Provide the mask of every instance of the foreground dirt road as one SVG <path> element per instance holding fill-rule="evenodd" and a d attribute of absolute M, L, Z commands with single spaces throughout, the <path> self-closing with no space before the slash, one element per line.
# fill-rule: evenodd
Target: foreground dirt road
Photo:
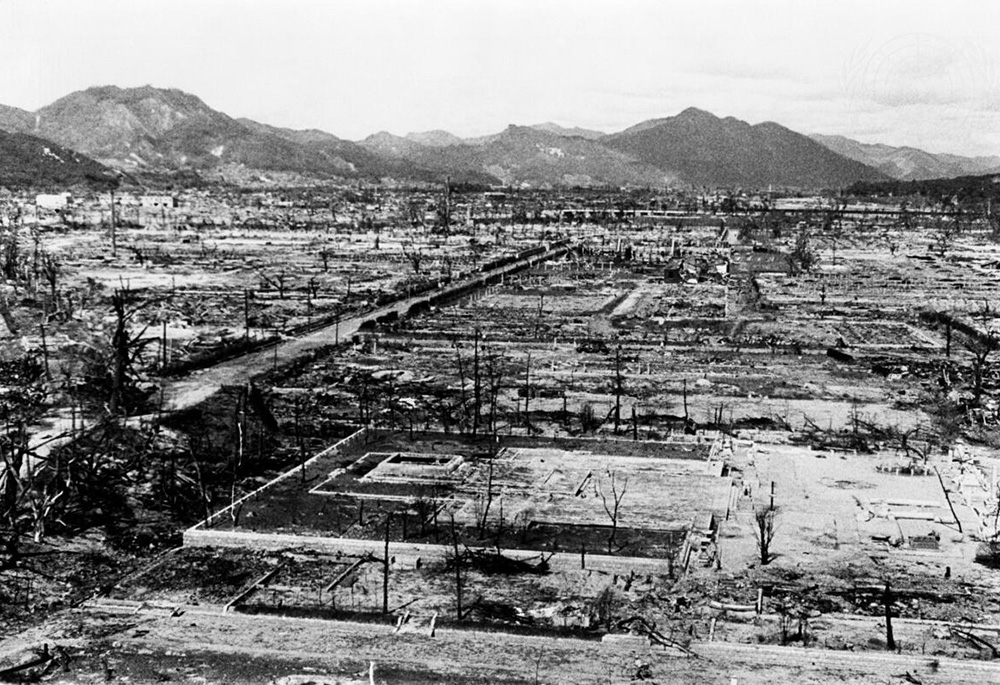
<path fill-rule="evenodd" d="M 307 683 L 368 683 L 368 669 L 374 662 L 376 683 L 630 683 L 641 667 L 648 676 L 645 682 L 750 684 L 889 683 L 919 682 L 928 685 L 1000 682 L 1000 663 L 880 652 L 858 652 L 717 642 L 696 642 L 690 646 L 699 658 L 691 658 L 627 640 L 615 643 L 440 629 L 434 638 L 422 633 L 393 634 L 391 626 L 213 613 L 115 615 L 91 612 L 66 615 L 43 630 L 30 631 L 19 639 L 24 645 L 46 641 L 72 649 L 76 655 L 54 682 L 103 682 L 109 673 L 116 682 L 270 683 L 288 675 L 308 674 Z M 66 627 L 85 620 L 91 639 L 69 639 L 54 626 Z"/>

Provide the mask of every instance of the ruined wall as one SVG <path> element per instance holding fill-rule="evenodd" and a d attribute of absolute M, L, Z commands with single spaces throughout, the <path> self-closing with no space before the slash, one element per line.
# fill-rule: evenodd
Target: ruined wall
<path fill-rule="evenodd" d="M 384 541 L 252 532 L 247 531 L 213 530 L 197 526 L 184 532 L 184 546 L 226 547 L 257 550 L 308 549 L 326 554 L 358 557 L 370 554 L 381 558 L 384 551 Z M 586 554 L 585 569 L 624 575 L 633 572 L 637 574 L 668 573 L 668 560 L 593 554 Z M 452 551 L 452 546 L 420 543 L 390 542 L 389 553 L 398 565 L 413 567 L 418 561 L 444 560 Z M 555 553 L 550 557 L 544 553 L 553 571 L 581 569 L 581 556 L 576 553 Z M 510 549 L 501 551 L 506 556 L 518 559 L 537 561 L 541 554 L 536 551 Z M 492 547 L 470 547 L 469 549 L 485 552 L 493 551 Z"/>

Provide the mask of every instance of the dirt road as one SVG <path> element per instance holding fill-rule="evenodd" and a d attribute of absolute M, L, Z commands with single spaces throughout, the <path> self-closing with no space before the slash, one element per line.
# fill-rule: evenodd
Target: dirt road
<path fill-rule="evenodd" d="M 391 626 L 229 614 L 190 613 L 169 617 L 161 613 L 120 616 L 91 614 L 88 621 L 102 637 L 87 646 L 88 657 L 75 661 L 75 676 L 87 679 L 88 672 L 105 667 L 92 655 L 101 655 L 120 676 L 135 683 L 183 669 L 180 681 L 266 683 L 286 674 L 309 673 L 319 682 L 365 681 L 370 663 L 376 664 L 376 683 L 421 682 L 616 683 L 632 681 L 638 669 L 645 667 L 653 683 L 735 683 L 739 685 L 793 682 L 800 684 L 839 683 L 894 683 L 917 682 L 943 684 L 1000 682 L 1000 665 L 991 662 L 873 651 L 844 651 L 721 642 L 697 642 L 690 646 L 700 658 L 689 658 L 629 640 L 616 643 L 455 630 L 439 630 L 435 638 L 423 633 L 394 634 Z"/>
<path fill-rule="evenodd" d="M 358 331 L 363 322 L 392 313 L 403 316 L 413 305 L 429 301 L 434 294 L 458 290 L 475 279 L 483 281 L 511 273 L 565 254 L 572 249 L 573 245 L 554 248 L 541 254 L 525 258 L 499 268 L 476 274 L 431 293 L 410 298 L 351 317 L 303 336 L 286 340 L 274 346 L 225 361 L 182 378 L 165 380 L 163 384 L 163 410 L 176 411 L 192 407 L 209 397 L 225 385 L 244 384 L 257 375 L 289 362 L 312 351 L 349 338 Z"/>

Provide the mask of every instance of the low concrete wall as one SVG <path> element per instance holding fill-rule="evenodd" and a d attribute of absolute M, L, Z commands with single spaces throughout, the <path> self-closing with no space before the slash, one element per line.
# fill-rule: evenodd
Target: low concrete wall
<path fill-rule="evenodd" d="M 248 501 L 255 499 L 272 487 L 310 467 L 318 460 L 340 451 L 352 448 L 366 439 L 365 429 L 360 429 L 330 447 L 318 453 L 302 464 L 283 473 L 259 488 L 186 530 L 183 535 L 184 546 L 221 547 L 261 550 L 275 550 L 303 548 L 323 553 L 355 557 L 370 554 L 381 557 L 384 550 L 384 541 L 272 533 L 261 533 L 243 530 L 216 530 L 211 527 L 216 523 L 230 517 L 232 512 Z M 666 574 L 669 567 L 667 560 L 636 557 L 623 557 L 588 553 L 584 561 L 586 569 L 623 575 L 632 572 L 639 574 Z M 445 559 L 452 546 L 421 543 L 390 542 L 390 556 L 396 558 L 398 563 L 415 564 L 416 560 Z M 576 570 L 581 568 L 581 555 L 577 552 L 556 552 L 549 559 L 549 566 L 555 570 Z M 505 556 L 520 559 L 537 560 L 542 553 L 548 558 L 549 552 L 511 549 L 502 551 Z M 472 548 L 482 551 L 492 551 L 492 547 Z"/>
<path fill-rule="evenodd" d="M 289 478 L 297 475 L 300 471 L 307 469 L 320 459 L 331 455 L 341 450 L 348 449 L 365 440 L 365 430 L 362 428 L 315 455 L 303 463 L 281 474 L 264 485 L 237 500 L 228 506 L 214 513 L 188 530 L 184 532 L 185 545 L 187 542 L 188 532 L 209 528 L 221 519 L 231 516 L 231 512 L 249 500 L 258 498 L 264 492 L 275 485 Z"/>
<path fill-rule="evenodd" d="M 260 550 L 307 549 L 326 554 L 356 557 L 370 554 L 382 558 L 385 541 L 226 530 L 210 530 L 194 527 L 184 532 L 184 546 L 221 547 Z M 622 557 L 588 553 L 585 558 L 585 569 L 624 575 L 633 572 L 637 574 L 667 574 L 669 565 L 665 559 Z M 444 560 L 452 551 L 452 546 L 421 543 L 390 542 L 389 553 L 400 564 L 411 566 L 418 560 Z M 506 549 L 501 552 L 509 558 L 537 561 L 541 555 L 548 558 L 552 570 L 578 570 L 582 567 L 580 553 L 559 552 L 552 554 L 529 550 Z M 494 551 L 491 547 L 468 547 L 477 551 Z"/>

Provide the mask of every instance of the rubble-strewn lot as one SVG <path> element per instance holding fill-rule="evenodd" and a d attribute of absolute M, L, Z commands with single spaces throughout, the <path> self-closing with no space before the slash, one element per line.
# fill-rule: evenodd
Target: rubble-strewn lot
<path fill-rule="evenodd" d="M 56 663 L 74 676 L 269 681 L 308 667 L 348 682 L 367 680 L 371 660 L 388 681 L 616 682 L 652 678 L 664 682 L 763 681 L 752 660 L 766 658 L 808 683 L 908 674 L 924 683 L 990 679 L 1000 617 L 998 586 L 995 332 L 998 249 L 989 234 L 975 227 L 944 245 L 933 227 L 900 230 L 891 217 L 847 219 L 834 231 L 802 219 L 779 230 L 698 214 L 659 224 L 537 225 L 470 220 L 447 231 L 374 224 L 366 215 L 324 226 L 305 211 L 259 208 L 209 224 L 154 222 L 120 231 L 116 256 L 107 255 L 108 234 L 95 230 L 48 231 L 39 238 L 39 263 L 59 259 L 55 283 L 8 281 L 7 325 L 46 356 L 21 374 L 51 392 L 45 399 L 20 398 L 36 417 L 69 406 L 74 440 L 44 457 L 59 468 L 25 506 L 24 551 L 45 553 L 45 542 L 83 527 L 103 531 L 78 550 L 110 570 L 108 583 L 88 579 L 89 602 L 35 635 L 71 650 Z M 440 300 L 367 321 L 357 316 L 393 299 L 403 300 L 566 238 L 571 251 Z M 8 611 L 22 618 L 25 607 L 67 608 L 88 599 L 65 584 L 25 580 L 43 568 L 30 555 L 3 573 Z M 204 353 L 203 369 L 182 380 L 226 386 L 207 401 L 157 417 L 157 391 Z M 310 331 L 330 338 L 301 355 L 290 342 L 249 357 L 239 383 L 224 382 L 211 361 L 262 340 Z M 117 376 L 104 370 L 104 387 L 73 370 L 108 362 L 122 338 L 135 354 L 126 373 L 138 398 L 109 395 Z M 55 486 L 82 477 L 90 489 L 58 520 L 42 513 L 62 506 Z M 493 633 L 498 641 L 534 669 L 501 658 L 455 659 L 454 650 L 484 650 Z M 253 646 L 245 632 L 289 654 L 266 653 L 258 669 L 232 659 Z M 132 553 L 179 542 L 179 529 L 202 519 L 178 550 L 146 563 Z M 127 287 L 125 325 L 108 305 Z M 372 649 L 360 652 L 344 626 L 371 639 Z M 33 247 L 26 232 L 16 244 L 29 262 Z M 109 420 L 125 406 L 145 419 Z M 349 317 L 362 324 L 343 336 L 337 326 Z M 316 637 L 329 624 L 335 648 Z M 95 555 L 105 542 L 119 547 L 108 557 Z"/>

